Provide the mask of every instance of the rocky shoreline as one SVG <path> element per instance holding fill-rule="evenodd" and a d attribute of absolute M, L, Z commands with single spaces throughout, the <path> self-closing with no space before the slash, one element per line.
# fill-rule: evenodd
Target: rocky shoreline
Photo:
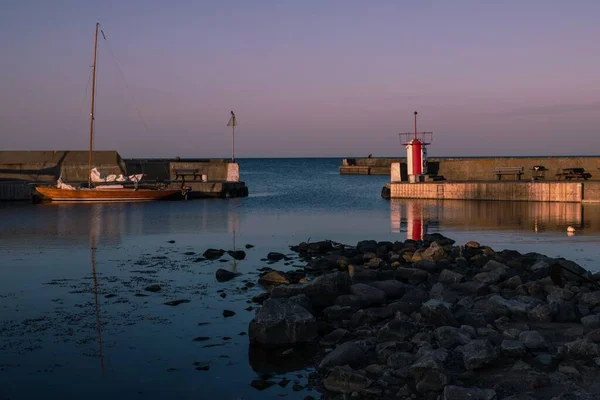
<path fill-rule="evenodd" d="M 264 267 L 258 280 L 268 291 L 251 299 L 260 305 L 248 329 L 252 355 L 292 369 L 296 363 L 316 367 L 310 382 L 326 399 L 362 398 L 367 399 L 520 400 L 551 399 L 555 400 L 600 399 L 600 274 L 593 275 L 575 263 L 564 259 L 553 259 L 537 253 L 522 254 L 508 250 L 497 252 L 476 242 L 458 246 L 453 240 L 438 234 L 431 234 L 418 241 L 391 242 L 361 241 L 355 247 L 328 241 L 300 244 L 291 248 L 307 266 L 286 272 Z M 275 262 L 287 256 L 272 252 L 267 259 Z"/>

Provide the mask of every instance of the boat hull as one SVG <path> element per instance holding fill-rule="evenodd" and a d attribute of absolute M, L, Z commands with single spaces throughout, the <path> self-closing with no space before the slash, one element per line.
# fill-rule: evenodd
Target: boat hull
<path fill-rule="evenodd" d="M 160 190 L 158 189 L 144 189 L 122 188 L 109 189 L 105 188 L 83 189 L 72 190 L 43 187 L 36 187 L 36 191 L 46 199 L 57 202 L 131 202 L 152 201 L 161 200 L 181 195 L 181 191 L 177 189 Z"/>

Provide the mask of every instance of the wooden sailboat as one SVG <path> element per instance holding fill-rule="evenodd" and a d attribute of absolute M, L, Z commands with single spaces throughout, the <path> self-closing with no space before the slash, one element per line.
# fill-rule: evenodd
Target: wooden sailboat
<path fill-rule="evenodd" d="M 52 201 L 71 202 L 110 201 L 122 202 L 143 201 L 150 201 L 171 198 L 182 195 L 182 191 L 178 189 L 140 188 L 137 180 L 134 181 L 134 187 L 123 187 L 122 185 L 96 186 L 92 185 L 93 138 L 94 130 L 95 95 L 97 50 L 99 23 L 96 23 L 94 45 L 94 51 L 92 71 L 91 110 L 90 127 L 90 141 L 88 161 L 88 188 L 75 188 L 69 185 L 63 184 L 60 178 L 56 187 L 35 187 L 36 191 L 44 198 Z"/>

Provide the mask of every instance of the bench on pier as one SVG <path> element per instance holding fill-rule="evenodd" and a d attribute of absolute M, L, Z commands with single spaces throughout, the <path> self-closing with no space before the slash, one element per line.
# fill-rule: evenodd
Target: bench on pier
<path fill-rule="evenodd" d="M 196 180 L 197 177 L 200 177 L 202 180 L 202 175 L 199 171 L 199 169 L 189 168 L 180 168 L 178 169 L 174 169 L 173 171 L 175 175 L 175 180 L 178 180 L 181 176 L 182 180 L 186 180 L 186 176 L 193 176 L 193 180 Z"/>
<path fill-rule="evenodd" d="M 524 168 L 522 167 L 497 167 L 496 166 L 495 171 L 496 176 L 497 174 L 498 180 L 501 180 L 503 175 L 515 175 L 515 178 L 516 176 L 518 180 L 521 180 L 521 176 L 522 176 L 524 172 Z"/>
<path fill-rule="evenodd" d="M 559 180 L 563 179 L 568 180 L 573 180 L 571 179 L 579 180 L 581 179 L 586 180 L 592 177 L 591 173 L 585 172 L 585 168 L 566 168 L 556 175 Z"/>

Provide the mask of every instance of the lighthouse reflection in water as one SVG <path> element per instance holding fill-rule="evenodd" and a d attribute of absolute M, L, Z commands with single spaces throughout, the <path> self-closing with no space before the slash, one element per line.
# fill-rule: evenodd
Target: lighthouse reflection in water
<path fill-rule="evenodd" d="M 390 204 L 390 220 L 392 233 L 406 233 L 406 239 L 417 240 L 422 240 L 424 235 L 435 232 L 467 231 L 510 232 L 521 232 L 535 235 L 552 232 L 559 232 L 567 236 L 567 227 L 573 227 L 577 235 L 584 235 L 600 232 L 600 208 L 576 203 L 513 202 L 403 199 L 391 199 Z"/>

